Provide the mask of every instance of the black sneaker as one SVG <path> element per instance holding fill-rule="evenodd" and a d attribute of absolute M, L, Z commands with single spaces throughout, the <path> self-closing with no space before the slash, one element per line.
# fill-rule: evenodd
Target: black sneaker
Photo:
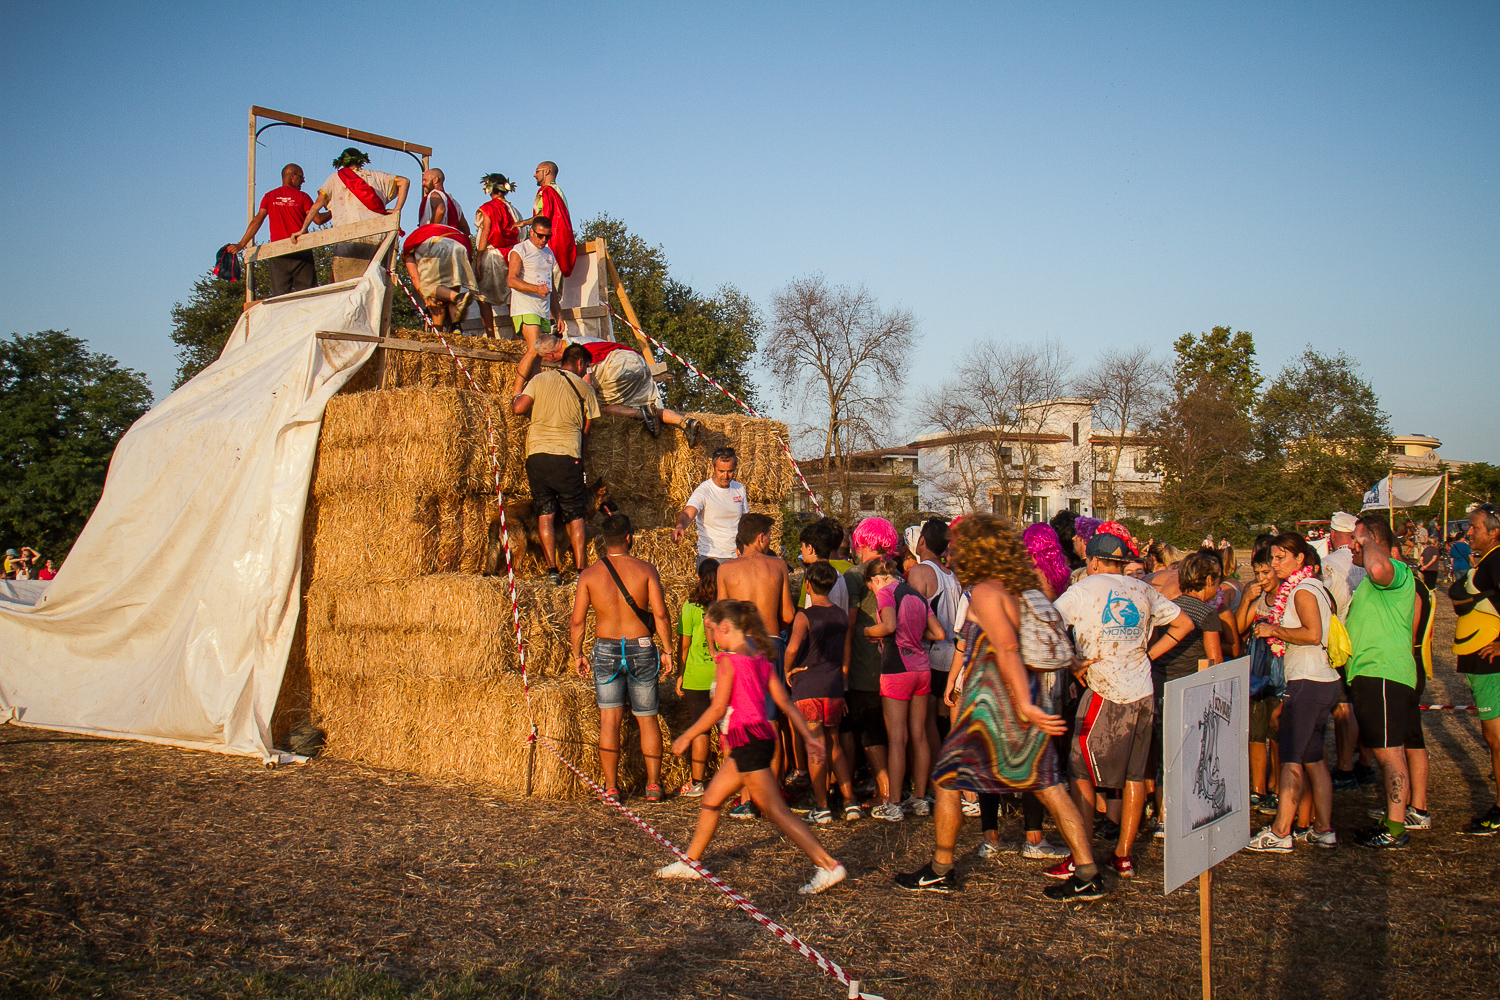
<path fill-rule="evenodd" d="M 1369 766 L 1356 762 L 1353 772 L 1359 786 L 1364 787 L 1372 787 L 1380 782 L 1380 774 L 1377 768 Z"/>
<path fill-rule="evenodd" d="M 1279 798 L 1276 792 L 1267 792 L 1260 795 L 1258 803 L 1253 803 L 1256 811 L 1265 814 L 1275 815 L 1279 808 Z"/>
<path fill-rule="evenodd" d="M 1118 840 L 1120 832 L 1120 825 L 1109 818 L 1105 817 L 1095 821 L 1094 838 L 1105 842 Z"/>
<path fill-rule="evenodd" d="M 1354 838 L 1356 844 L 1365 847 L 1378 850 L 1387 850 L 1398 849 L 1406 847 L 1410 840 L 1409 835 L 1404 832 L 1397 836 L 1392 835 L 1387 827 L 1381 825 L 1356 834 Z"/>
<path fill-rule="evenodd" d="M 915 872 L 895 874 L 894 880 L 899 887 L 913 891 L 953 892 L 959 889 L 952 870 L 942 875 L 936 875 L 930 863 Z"/>
<path fill-rule="evenodd" d="M 1073 900 L 1084 901 L 1094 900 L 1104 897 L 1107 893 L 1101 877 L 1097 875 L 1092 879 L 1085 881 L 1074 875 L 1064 882 L 1049 886 L 1044 889 L 1044 896 L 1048 899 L 1056 901 L 1069 901 Z"/>
<path fill-rule="evenodd" d="M 1462 834 L 1476 836 L 1489 836 L 1500 833 L 1500 804 L 1492 807 L 1485 813 L 1474 817 L 1472 821 L 1461 829 Z"/>
<path fill-rule="evenodd" d="M 1347 771 L 1335 769 L 1332 775 L 1332 785 L 1334 790 L 1343 791 L 1359 788 L 1359 782 L 1354 771 Z"/>

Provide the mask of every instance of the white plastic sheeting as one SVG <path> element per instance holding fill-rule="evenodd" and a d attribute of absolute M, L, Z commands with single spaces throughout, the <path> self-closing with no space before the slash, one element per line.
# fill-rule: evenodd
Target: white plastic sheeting
<path fill-rule="evenodd" d="M 1362 512 L 1374 509 L 1389 509 L 1394 505 L 1397 509 L 1428 505 L 1445 479 L 1442 475 L 1420 477 L 1393 475 L 1380 480 L 1364 496 Z"/>
<path fill-rule="evenodd" d="M 377 263 L 361 278 L 261 302 L 241 317 L 218 360 L 138 420 L 116 447 L 100 502 L 50 587 L 33 609 L 0 602 L 0 720 L 41 728 L 114 736 L 273 759 L 269 727 L 299 613 L 301 533 L 305 504 L 326 402 L 374 352 L 372 343 L 316 339 L 317 330 L 377 334 L 386 285 Z"/>

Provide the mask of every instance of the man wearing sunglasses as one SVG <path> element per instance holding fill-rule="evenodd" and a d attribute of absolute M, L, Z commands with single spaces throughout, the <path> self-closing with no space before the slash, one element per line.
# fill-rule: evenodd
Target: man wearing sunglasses
<path fill-rule="evenodd" d="M 1467 536 L 1473 555 L 1474 567 L 1467 575 L 1456 580 L 1448 590 L 1458 617 L 1455 629 L 1455 650 L 1458 672 L 1464 675 L 1470 686 L 1481 723 L 1481 731 L 1490 750 L 1494 773 L 1500 777 L 1500 513 L 1494 504 L 1484 503 L 1470 511 Z M 1484 837 L 1500 833 L 1500 790 L 1495 803 L 1487 812 L 1475 817 L 1461 832 Z"/>
<path fill-rule="evenodd" d="M 710 478 L 701 483 L 690 497 L 678 517 L 673 535 L 674 542 L 681 543 L 689 523 L 696 523 L 698 539 L 698 564 L 711 557 L 721 562 L 736 558 L 736 536 L 741 517 L 749 511 L 745 487 L 734 478 L 739 465 L 734 448 L 720 447 L 713 452 Z"/>
<path fill-rule="evenodd" d="M 529 236 L 509 249 L 507 284 L 510 289 L 510 313 L 514 330 L 524 339 L 526 350 L 518 364 L 516 383 L 517 394 L 541 367 L 535 347 L 538 333 L 562 335 L 566 330 L 557 289 L 557 259 L 548 245 L 552 237 L 552 224 L 548 217 L 540 215 L 532 218 Z"/>

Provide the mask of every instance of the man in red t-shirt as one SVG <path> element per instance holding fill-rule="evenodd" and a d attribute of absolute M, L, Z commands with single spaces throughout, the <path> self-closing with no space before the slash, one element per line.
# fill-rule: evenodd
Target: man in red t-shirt
<path fill-rule="evenodd" d="M 302 168 L 295 164 L 287 164 L 282 171 L 282 185 L 267 192 L 261 201 L 259 210 L 248 226 L 243 238 L 231 248 L 237 253 L 250 243 L 269 216 L 271 241 L 281 241 L 301 232 L 312 204 L 311 198 L 301 190 L 304 179 Z M 314 256 L 310 249 L 273 258 L 269 260 L 271 293 L 272 297 L 317 286 Z M 313 219 L 316 224 L 326 223 L 331 215 L 323 210 Z"/>

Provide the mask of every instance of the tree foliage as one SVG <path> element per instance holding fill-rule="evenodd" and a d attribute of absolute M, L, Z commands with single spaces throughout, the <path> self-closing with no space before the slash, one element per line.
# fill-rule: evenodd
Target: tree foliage
<path fill-rule="evenodd" d="M 651 245 L 632 232 L 621 221 L 603 213 L 583 226 L 581 241 L 604 238 L 642 329 L 687 359 L 751 406 L 758 406 L 751 370 L 762 329 L 761 314 L 753 302 L 731 284 L 722 285 L 712 296 L 704 296 L 687 285 L 670 277 L 664 248 Z M 741 413 L 739 406 L 703 380 L 665 358 L 672 365 L 673 377 L 662 385 L 666 406 L 681 411 L 724 413 Z M 610 305 L 618 315 L 627 315 L 612 287 L 609 292 Z M 616 336 L 629 342 L 634 335 L 616 319 Z"/>
<path fill-rule="evenodd" d="M 1259 401 L 1256 411 L 1261 490 L 1268 515 L 1278 521 L 1327 517 L 1332 511 L 1357 509 L 1365 490 L 1391 470 L 1387 452 L 1392 432 L 1372 385 L 1360 376 L 1357 363 L 1342 351 L 1327 356 L 1309 346 L 1300 356 L 1287 364 Z"/>
<path fill-rule="evenodd" d="M 110 356 L 88 350 L 86 342 L 63 332 L 49 330 L 0 341 L 0 449 L 9 472 L 0 482 L 0 528 L 7 538 L 5 548 L 27 544 L 60 564 L 99 500 L 114 447 L 129 426 L 149 409 L 154 393 L 145 375 L 119 366 Z"/>
<path fill-rule="evenodd" d="M 1239 415 L 1248 417 L 1253 410 L 1262 383 L 1252 334 L 1246 331 L 1233 332 L 1231 327 L 1221 326 L 1196 336 L 1190 333 L 1184 334 L 1174 342 L 1173 387 L 1178 396 L 1197 391 L 1205 382 L 1213 384 L 1213 391 L 1232 401 Z"/>

